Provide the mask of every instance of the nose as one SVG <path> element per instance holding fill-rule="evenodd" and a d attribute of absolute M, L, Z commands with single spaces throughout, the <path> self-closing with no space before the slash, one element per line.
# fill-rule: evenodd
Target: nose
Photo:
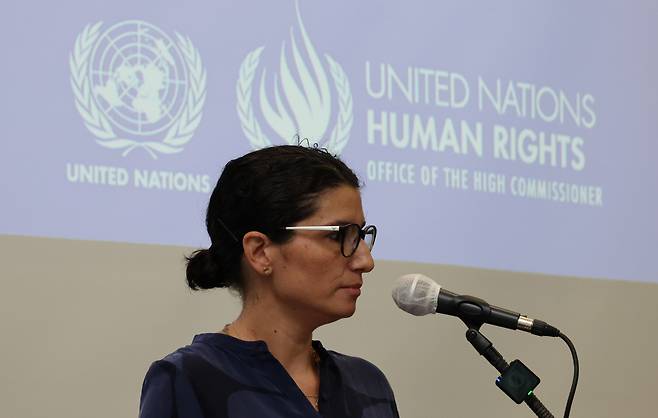
<path fill-rule="evenodd" d="M 351 258 L 350 262 L 350 266 L 353 270 L 358 271 L 365 273 L 370 272 L 374 267 L 374 260 L 372 256 L 371 252 L 368 246 L 363 239 L 362 239 Z"/>

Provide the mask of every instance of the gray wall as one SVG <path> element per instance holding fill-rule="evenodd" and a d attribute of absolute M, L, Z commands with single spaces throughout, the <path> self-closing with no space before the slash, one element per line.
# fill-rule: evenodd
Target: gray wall
<path fill-rule="evenodd" d="M 0 236 L 0 316 L 2 375 L 0 382 L 0 417 L 107 418 L 136 416 L 142 379 L 150 362 L 189 342 L 195 333 L 216 331 L 238 314 L 239 300 L 223 291 L 192 293 L 184 287 L 183 258 L 189 248 L 150 246 Z M 570 336 L 578 349 L 581 365 L 581 380 L 572 412 L 572 417 L 655 417 L 653 381 L 658 375 L 656 323 L 658 318 L 658 286 L 651 284 L 545 276 L 443 266 L 380 261 L 367 278 L 356 316 L 322 328 L 316 335 L 329 348 L 369 359 L 383 369 L 395 390 L 402 418 L 497 416 L 501 417 L 529 417 L 533 414 L 523 405 L 517 406 L 493 385 L 497 372 L 476 354 L 464 338 L 465 327 L 455 318 L 432 316 L 415 318 L 397 309 L 390 298 L 391 281 L 403 273 L 422 272 L 452 291 L 480 296 L 490 302 L 548 320 Z M 571 357 L 565 344 L 559 339 L 544 338 L 486 326 L 482 329 L 508 361 L 519 358 L 543 379 L 536 393 L 556 416 L 562 416 L 572 373 Z"/>

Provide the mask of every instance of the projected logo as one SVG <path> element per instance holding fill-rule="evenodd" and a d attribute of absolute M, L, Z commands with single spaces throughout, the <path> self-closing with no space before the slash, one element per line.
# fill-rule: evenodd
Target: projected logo
<path fill-rule="evenodd" d="M 260 106 L 260 112 L 258 116 L 252 102 L 253 90 L 264 46 L 259 47 L 250 52 L 242 62 L 236 87 L 237 95 L 237 111 L 243 130 L 253 149 L 259 149 L 273 144 L 258 121 L 263 119 L 274 134 L 287 143 L 294 143 L 297 135 L 317 142 L 334 154 L 339 154 L 348 142 L 353 120 L 353 103 L 348 79 L 341 65 L 328 54 L 324 54 L 324 61 L 320 58 L 305 29 L 299 9 L 299 3 L 295 1 L 297 21 L 303 49 L 299 49 L 294 28 L 290 28 L 290 50 L 288 54 L 286 42 L 282 42 L 279 61 L 279 69 L 271 78 L 267 78 L 267 68 L 262 68 L 258 82 L 258 102 Z M 331 106 L 335 99 L 337 105 Z M 330 83 L 327 70 L 331 79 Z"/>
<path fill-rule="evenodd" d="M 175 32 L 175 41 L 157 27 L 144 21 L 132 20 L 118 23 L 100 32 L 102 22 L 87 25 L 77 37 L 70 59 L 71 81 L 76 106 L 86 127 L 96 138 L 97 143 L 104 147 L 120 151 L 124 157 L 135 149 L 143 149 L 154 158 L 159 154 L 174 154 L 182 151 L 185 144 L 189 142 L 200 123 L 206 94 L 206 74 L 199 53 L 188 38 Z"/>

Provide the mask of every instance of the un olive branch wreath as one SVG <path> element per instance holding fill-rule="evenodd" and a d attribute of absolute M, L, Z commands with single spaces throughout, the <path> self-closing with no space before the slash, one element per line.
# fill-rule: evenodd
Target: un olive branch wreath
<path fill-rule="evenodd" d="M 188 92 L 185 105 L 181 115 L 169 129 L 161 142 L 151 141 L 139 142 L 132 139 L 119 137 L 114 131 L 108 119 L 98 108 L 94 100 L 90 81 L 88 77 L 88 68 L 90 56 L 94 45 L 100 34 L 99 31 L 102 21 L 86 26 L 76 39 L 73 51 L 70 56 L 69 63 L 71 74 L 71 84 L 75 99 L 75 105 L 82 117 L 86 128 L 98 138 L 96 142 L 106 148 L 123 150 L 123 157 L 136 148 L 142 148 L 150 154 L 153 158 L 157 160 L 157 152 L 164 154 L 173 154 L 183 151 L 182 147 L 189 142 L 201 121 L 202 111 L 206 96 L 206 72 L 203 67 L 199 52 L 193 45 L 190 39 L 176 33 L 177 41 L 187 67 L 189 76 Z"/>

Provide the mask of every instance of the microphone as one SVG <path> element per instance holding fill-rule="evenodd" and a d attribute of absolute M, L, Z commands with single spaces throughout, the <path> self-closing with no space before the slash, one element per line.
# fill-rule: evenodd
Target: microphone
<path fill-rule="evenodd" d="M 392 297 L 399 308 L 413 315 L 421 316 L 433 313 L 440 313 L 458 317 L 470 327 L 478 327 L 484 323 L 511 329 L 525 331 L 540 336 L 549 336 L 556 337 L 560 335 L 560 331 L 556 328 L 541 320 L 533 319 L 510 310 L 491 305 L 481 299 L 466 295 L 459 295 L 444 289 L 431 279 L 421 274 L 408 274 L 398 278 L 392 291 Z"/>

